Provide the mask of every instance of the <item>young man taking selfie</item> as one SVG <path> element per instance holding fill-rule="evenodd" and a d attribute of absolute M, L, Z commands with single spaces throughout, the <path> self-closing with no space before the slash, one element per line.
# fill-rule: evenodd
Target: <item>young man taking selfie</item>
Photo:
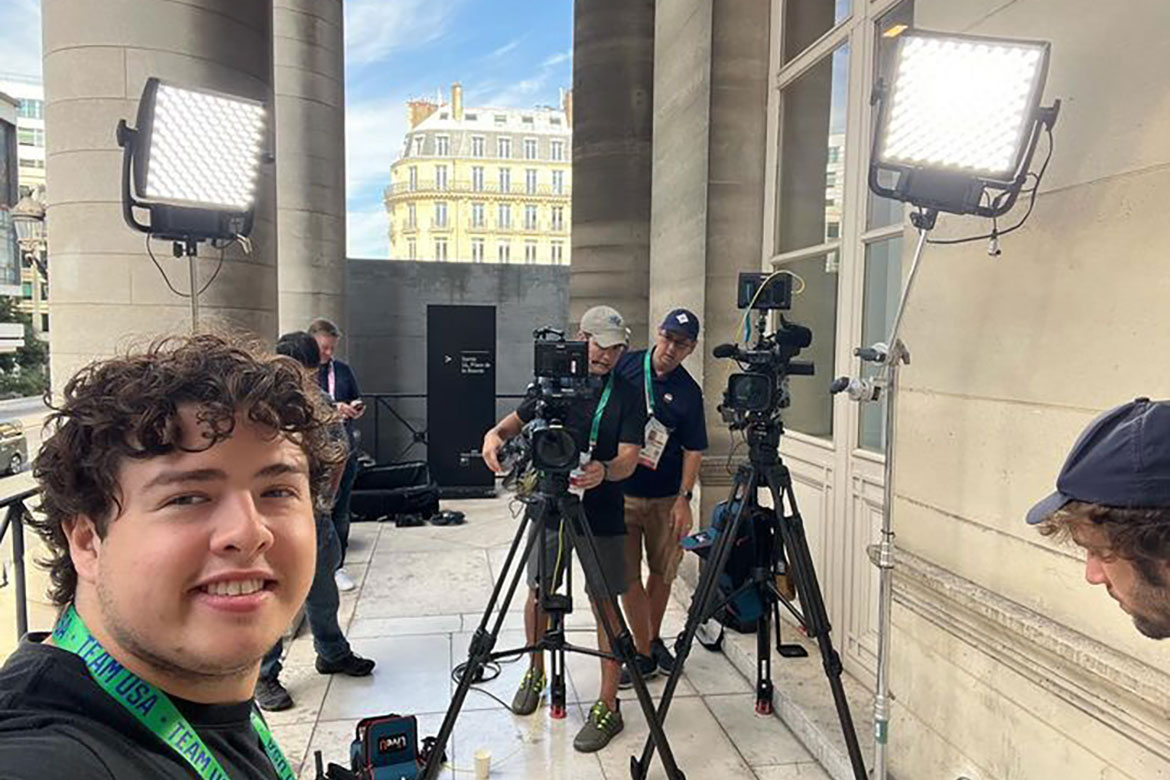
<path fill-rule="evenodd" d="M 42 515 L 32 523 L 48 547 L 52 598 L 62 613 L 53 634 L 29 634 L 0 671 L 0 767 L 4 778 L 27 780 L 52 777 L 139 779 L 177 778 L 293 778 L 292 771 L 251 700 L 262 657 L 284 631 L 309 590 L 315 563 L 314 503 L 329 484 L 332 470 L 343 466 L 344 452 L 326 432 L 335 417 L 299 364 L 204 334 L 159 342 L 144 351 L 91 364 L 68 382 L 33 470 L 42 490 Z"/>

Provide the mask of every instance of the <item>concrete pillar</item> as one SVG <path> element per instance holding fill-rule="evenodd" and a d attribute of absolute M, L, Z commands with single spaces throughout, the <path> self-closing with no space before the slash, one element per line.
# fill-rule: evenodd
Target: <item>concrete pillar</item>
<path fill-rule="evenodd" d="M 578 0 L 574 5 L 573 132 L 572 248 L 570 320 L 575 324 L 588 307 L 604 303 L 615 307 L 623 314 L 632 330 L 634 345 L 645 345 L 648 326 L 652 101 L 654 66 L 654 0 Z"/>
<path fill-rule="evenodd" d="M 713 3 L 708 0 L 658 0 L 655 23 L 654 131 L 649 304 L 650 326 L 654 326 L 671 308 L 684 305 L 699 314 L 703 328 L 698 348 L 687 360 L 686 367 L 703 388 L 710 445 L 701 474 L 701 505 L 699 515 L 706 522 L 715 503 L 726 498 L 729 437 L 717 411 L 732 366 L 710 354 L 714 345 L 733 340 L 742 312 L 736 309 L 735 287 L 739 271 L 761 268 L 770 19 L 768 3 Z M 693 560 L 684 559 L 682 574 L 693 582 L 698 573 Z"/>
<path fill-rule="evenodd" d="M 191 325 L 188 300 L 171 292 L 145 250 L 145 236 L 126 227 L 121 216 L 120 171 L 122 153 L 115 140 L 115 126 L 121 118 L 133 125 L 139 97 L 147 78 L 154 76 L 181 85 L 214 89 L 271 103 L 271 3 L 263 1 L 239 3 L 151 0 L 46 0 L 42 4 L 48 187 L 53 271 L 51 349 L 52 388 L 57 392 L 80 365 L 113 352 L 122 344 L 164 332 L 187 332 Z M 274 176 L 271 164 L 262 169 L 250 256 L 237 245 L 228 250 L 217 278 L 201 297 L 201 323 L 222 322 L 226 327 L 271 339 L 276 328 Z M 169 243 L 151 242 L 156 258 L 175 289 L 188 291 L 187 265 L 171 256 Z M 200 246 L 199 281 L 206 284 L 216 267 L 220 252 Z"/>
<path fill-rule="evenodd" d="M 305 329 L 313 318 L 325 317 L 345 327 L 345 265 L 346 259 L 344 77 L 343 10 L 341 0 L 273 0 L 273 30 L 277 195 L 279 331 Z"/>

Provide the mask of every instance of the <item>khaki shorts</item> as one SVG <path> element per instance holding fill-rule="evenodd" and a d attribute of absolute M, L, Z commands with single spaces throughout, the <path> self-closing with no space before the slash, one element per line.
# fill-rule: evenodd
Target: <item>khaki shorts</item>
<path fill-rule="evenodd" d="M 626 555 L 626 567 L 631 583 L 640 581 L 643 546 L 645 550 L 647 562 L 651 573 L 658 576 L 669 585 L 675 578 L 683 551 L 673 531 L 671 519 L 671 510 L 678 497 L 644 498 L 625 496 L 625 517 L 627 532 L 625 543 Z"/>
<path fill-rule="evenodd" d="M 624 536 L 594 536 L 599 565 L 609 592 L 600 594 L 600 599 L 625 594 L 629 581 L 625 565 Z M 551 591 L 560 588 L 565 570 L 572 565 L 572 545 L 568 536 L 559 534 L 556 528 L 551 528 L 545 538 L 545 589 Z M 539 581 L 539 564 L 541 541 L 537 538 L 527 561 L 527 585 L 533 589 L 537 588 Z M 597 600 L 598 596 L 592 584 L 586 581 L 586 593 Z M 529 530 L 529 535 L 541 533 L 534 524 Z M 554 571 L 557 577 L 553 581 Z"/>

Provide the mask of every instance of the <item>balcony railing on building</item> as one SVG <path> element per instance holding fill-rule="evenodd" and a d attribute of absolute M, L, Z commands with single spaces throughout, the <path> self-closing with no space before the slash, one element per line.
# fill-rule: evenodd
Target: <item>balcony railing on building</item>
<path fill-rule="evenodd" d="M 522 182 L 512 183 L 508 188 L 501 188 L 497 182 L 484 182 L 482 187 L 473 187 L 471 181 L 467 180 L 448 181 L 444 186 L 440 186 L 441 182 L 430 180 L 419 180 L 412 189 L 410 181 L 393 183 L 386 188 L 385 193 L 387 200 L 393 199 L 397 200 L 407 195 L 427 195 L 442 193 L 497 195 L 568 198 L 570 194 L 569 187 L 563 187 L 559 191 L 550 184 L 540 184 L 531 190 Z"/>

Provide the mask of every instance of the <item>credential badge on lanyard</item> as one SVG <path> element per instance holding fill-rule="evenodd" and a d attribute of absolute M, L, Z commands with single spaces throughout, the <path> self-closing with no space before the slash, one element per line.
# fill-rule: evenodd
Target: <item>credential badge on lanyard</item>
<path fill-rule="evenodd" d="M 648 417 L 644 432 L 644 445 L 639 454 L 639 464 L 651 470 L 656 470 L 670 435 L 670 430 L 654 416 L 654 408 L 651 360 L 652 349 L 648 349 L 645 354 L 644 363 L 644 385 L 647 413 Z"/>

